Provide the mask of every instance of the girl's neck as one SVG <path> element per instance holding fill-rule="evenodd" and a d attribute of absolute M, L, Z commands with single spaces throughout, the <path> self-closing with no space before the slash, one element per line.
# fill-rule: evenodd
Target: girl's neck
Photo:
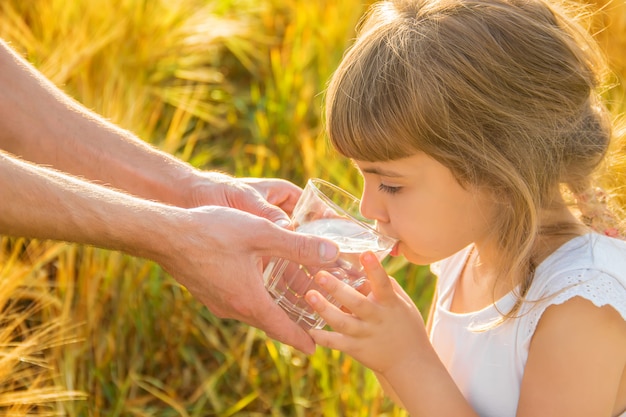
<path fill-rule="evenodd" d="M 479 310 L 493 303 L 517 287 L 526 278 L 509 276 L 507 280 L 499 278 L 501 266 L 498 261 L 500 257 L 497 243 L 491 239 L 475 242 L 467 260 L 457 284 L 451 308 L 455 313 L 467 312 Z M 550 209 L 543 210 L 540 214 L 540 232 L 534 246 L 531 260 L 535 268 L 561 246 L 569 240 L 588 232 L 588 228 L 577 219 L 564 204 L 559 204 Z"/>
<path fill-rule="evenodd" d="M 582 223 L 572 212 L 558 194 L 551 205 L 539 212 L 539 233 L 532 251 L 531 258 L 533 265 L 537 266 L 562 245 L 571 239 L 589 232 L 589 228 Z M 491 270 L 500 267 L 498 261 L 500 255 L 499 246 L 493 238 L 489 237 L 481 241 L 474 242 L 475 250 L 477 253 L 477 268 L 479 273 L 487 273 Z"/>
<path fill-rule="evenodd" d="M 566 242 L 578 236 L 580 236 L 589 232 L 589 228 L 580 221 L 561 200 L 561 204 L 557 204 L 555 208 L 543 210 L 540 214 L 539 234 L 533 251 L 532 260 L 535 266 L 539 265 L 543 261 Z"/>

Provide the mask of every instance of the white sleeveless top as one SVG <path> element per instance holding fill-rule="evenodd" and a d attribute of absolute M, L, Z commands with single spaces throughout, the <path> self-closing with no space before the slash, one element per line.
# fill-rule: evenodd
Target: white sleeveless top
<path fill-rule="evenodd" d="M 470 329 L 489 323 L 511 309 L 515 302 L 515 294 L 509 293 L 493 305 L 472 313 L 458 314 L 449 311 L 456 282 L 471 250 L 471 246 L 432 266 L 433 272 L 438 275 L 438 295 L 432 321 L 431 341 L 436 351 L 465 397 L 481 417 L 515 417 L 522 380 L 530 343 L 540 317 L 548 306 L 562 303 L 577 295 L 591 301 L 598 307 L 610 304 L 626 321 L 626 242 L 592 233 L 568 241 L 537 267 L 535 277 L 526 299 L 542 301 L 535 303 L 524 303 L 521 310 L 522 316 L 481 332 L 475 332 Z M 626 417 L 625 411 L 620 417 Z"/>

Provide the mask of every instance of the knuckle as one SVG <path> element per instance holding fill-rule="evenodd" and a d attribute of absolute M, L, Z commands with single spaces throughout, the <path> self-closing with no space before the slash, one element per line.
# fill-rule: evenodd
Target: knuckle
<path fill-rule="evenodd" d="M 336 320 L 338 321 L 334 322 L 332 328 L 333 326 L 334 331 L 335 331 L 342 334 L 345 333 L 348 329 L 348 325 L 347 321 L 343 320 Z"/>
<path fill-rule="evenodd" d="M 310 258 L 311 249 L 310 240 L 305 237 L 298 237 L 295 242 L 295 253 L 299 258 L 304 260 Z"/>
<path fill-rule="evenodd" d="M 259 212 L 259 213 L 261 217 L 267 218 L 271 218 L 274 213 L 275 215 L 275 209 L 274 207 L 267 204 L 260 205 Z"/>
<path fill-rule="evenodd" d="M 364 308 L 367 304 L 367 300 L 362 296 L 358 296 L 360 297 L 356 297 L 352 303 L 352 306 L 354 310 L 360 310 Z"/>

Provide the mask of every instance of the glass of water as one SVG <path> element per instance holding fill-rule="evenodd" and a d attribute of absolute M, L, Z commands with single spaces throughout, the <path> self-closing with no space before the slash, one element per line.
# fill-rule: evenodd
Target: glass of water
<path fill-rule="evenodd" d="M 296 232 L 319 236 L 332 240 L 338 245 L 340 253 L 335 262 L 321 266 L 302 265 L 280 258 L 272 258 L 265 269 L 264 274 L 265 286 L 277 304 L 285 310 L 291 319 L 305 329 L 320 328 L 326 324 L 306 301 L 304 297 L 309 290 L 314 289 L 327 298 L 333 304 L 340 307 L 337 301 L 314 282 L 314 275 L 321 270 L 326 271 L 355 288 L 361 285 L 366 279 L 359 257 L 364 251 L 373 251 L 380 261 L 389 253 L 397 241 L 378 232 L 374 221 L 364 218 L 359 212 L 360 200 L 344 190 L 326 181 L 319 179 L 310 179 L 307 184 L 292 214 L 292 221 Z"/>

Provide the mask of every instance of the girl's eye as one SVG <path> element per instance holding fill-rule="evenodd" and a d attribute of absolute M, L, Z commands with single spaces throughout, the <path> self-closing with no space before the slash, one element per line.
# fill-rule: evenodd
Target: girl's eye
<path fill-rule="evenodd" d="M 394 187 L 386 185 L 382 183 L 381 183 L 378 188 L 378 190 L 383 192 L 391 194 L 395 194 L 399 192 L 401 189 L 401 187 Z"/>

